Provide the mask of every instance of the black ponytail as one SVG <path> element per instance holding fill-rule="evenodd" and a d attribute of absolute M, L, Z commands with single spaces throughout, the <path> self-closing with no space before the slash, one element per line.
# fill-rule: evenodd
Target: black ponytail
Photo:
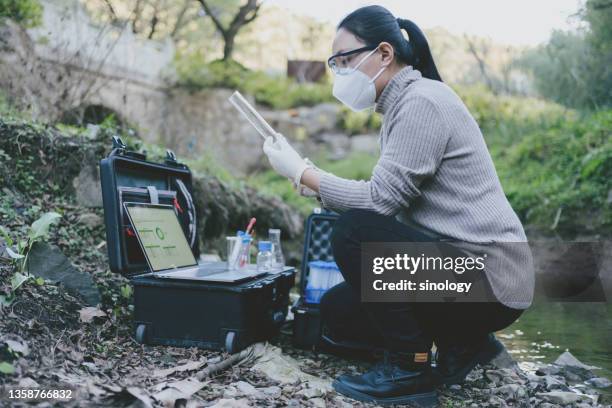
<path fill-rule="evenodd" d="M 405 41 L 414 62 L 414 67 L 419 70 L 424 77 L 440 81 L 442 81 L 432 56 L 429 45 L 425 36 L 421 29 L 416 24 L 410 20 L 397 18 L 398 26 L 407 32 L 410 41 Z"/>
<path fill-rule="evenodd" d="M 422 30 L 411 20 L 396 18 L 385 8 L 381 6 L 367 6 L 358 9 L 346 16 L 338 25 L 338 29 L 343 28 L 349 31 L 368 45 L 374 46 L 384 41 L 389 43 L 393 46 L 399 60 L 420 71 L 423 76 L 433 80 L 442 81 L 432 56 L 428 42 Z M 408 35 L 408 40 L 401 34 L 401 29 L 405 30 Z"/>

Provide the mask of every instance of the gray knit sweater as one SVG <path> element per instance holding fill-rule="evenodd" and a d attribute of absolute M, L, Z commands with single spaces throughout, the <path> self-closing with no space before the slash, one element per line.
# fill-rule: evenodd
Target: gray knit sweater
<path fill-rule="evenodd" d="M 459 97 L 444 83 L 422 77 L 419 71 L 407 66 L 397 73 L 389 82 L 378 99 L 375 110 L 384 116 L 379 141 L 381 154 L 369 181 L 344 179 L 328 173 L 321 173 L 320 196 L 324 206 L 341 212 L 348 209 L 367 209 L 386 215 L 392 215 L 402 222 L 410 222 L 433 232 L 468 243 L 527 242 L 521 223 L 505 197 L 491 158 L 479 127 Z M 507 306 L 523 309 L 530 305 L 533 297 L 534 279 L 531 254 L 526 244 L 497 246 L 488 260 L 486 272 L 496 297 Z"/>

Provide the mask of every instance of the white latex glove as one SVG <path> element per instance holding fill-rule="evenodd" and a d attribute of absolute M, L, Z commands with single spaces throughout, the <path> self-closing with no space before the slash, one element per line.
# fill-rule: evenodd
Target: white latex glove
<path fill-rule="evenodd" d="M 271 165 L 277 173 L 292 180 L 295 185 L 299 185 L 303 173 L 309 166 L 294 148 L 290 145 L 282 134 L 277 133 L 276 138 L 268 137 L 264 143 L 263 150 L 269 160 Z"/>

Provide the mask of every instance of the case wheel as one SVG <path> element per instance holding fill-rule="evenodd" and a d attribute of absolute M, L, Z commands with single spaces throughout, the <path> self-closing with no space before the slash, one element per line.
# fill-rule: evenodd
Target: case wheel
<path fill-rule="evenodd" d="M 145 343 L 146 335 L 147 328 L 145 324 L 139 324 L 136 329 L 135 337 L 136 341 L 140 344 L 144 344 Z"/>
<path fill-rule="evenodd" d="M 228 331 L 226 335 L 225 342 L 225 349 L 228 353 L 232 354 L 236 352 L 237 348 L 236 333 L 232 331 Z"/>

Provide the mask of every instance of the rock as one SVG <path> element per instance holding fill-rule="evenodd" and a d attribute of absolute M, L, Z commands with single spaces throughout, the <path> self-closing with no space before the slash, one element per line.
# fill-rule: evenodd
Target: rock
<path fill-rule="evenodd" d="M 350 138 L 350 152 L 362 152 L 374 154 L 378 154 L 380 152 L 379 143 L 379 139 L 378 135 L 372 134 L 366 134 L 362 135 L 355 135 Z"/>
<path fill-rule="evenodd" d="M 555 365 L 549 364 L 544 366 L 540 367 L 536 370 L 536 374 L 541 376 L 550 375 L 556 375 L 560 373 L 561 371 L 561 367 Z"/>
<path fill-rule="evenodd" d="M 300 395 L 308 399 L 324 396 L 324 392 L 320 389 L 314 388 L 305 388 L 296 393 L 298 394 L 296 395 Z"/>
<path fill-rule="evenodd" d="M 584 382 L 587 384 L 597 388 L 605 388 L 609 387 L 612 383 L 608 378 L 602 377 L 596 377 L 590 379 Z"/>
<path fill-rule="evenodd" d="M 584 400 L 589 398 L 587 397 L 576 393 L 564 391 L 550 391 L 552 392 L 541 393 L 537 393 L 536 396 L 545 400 L 549 402 L 564 405 L 569 404 L 573 404 Z"/>
<path fill-rule="evenodd" d="M 103 206 L 102 199 L 101 186 L 99 177 L 99 173 L 97 165 L 86 165 L 81 170 L 78 176 L 73 181 L 73 186 L 75 190 L 76 198 L 76 202 L 81 206 L 93 208 L 100 208 Z"/>
<path fill-rule="evenodd" d="M 449 390 L 450 389 L 454 391 L 462 390 L 461 389 L 462 387 L 458 384 L 453 384 L 449 386 Z"/>
<path fill-rule="evenodd" d="M 2 237 L 0 237 L 0 258 L 10 258 L 10 257 L 6 249 L 7 246 L 6 243 Z"/>
<path fill-rule="evenodd" d="M 223 398 L 226 399 L 231 399 L 236 398 L 239 394 L 238 390 L 234 387 L 234 386 L 230 385 L 226 387 L 223 392 Z"/>
<path fill-rule="evenodd" d="M 490 381 L 498 384 L 503 382 L 503 374 L 501 371 L 497 370 L 486 370 L 485 373 L 485 377 Z"/>
<path fill-rule="evenodd" d="M 500 396 L 506 400 L 517 400 L 526 396 L 527 394 L 523 387 L 522 387 L 517 384 L 506 384 L 496 388 L 492 389 L 491 392 L 492 394 Z"/>
<path fill-rule="evenodd" d="M 250 384 L 244 381 L 239 381 L 239 382 L 231 384 L 233 386 L 239 391 L 243 394 L 248 395 L 249 395 L 253 394 L 257 392 L 256 388 Z"/>
<path fill-rule="evenodd" d="M 265 395 L 259 390 L 249 383 L 244 381 L 241 381 L 231 384 L 237 391 L 238 394 L 258 399 L 265 398 Z"/>
<path fill-rule="evenodd" d="M 497 396 L 494 395 L 489 398 L 487 406 L 491 407 L 495 407 L 504 408 L 508 406 L 505 401 L 501 398 Z"/>
<path fill-rule="evenodd" d="M 34 380 L 28 377 L 23 377 L 25 378 L 20 379 L 18 385 L 19 387 L 24 388 L 37 388 L 41 386 Z"/>
<path fill-rule="evenodd" d="M 276 386 L 272 386 L 268 387 L 261 388 L 257 389 L 260 391 L 264 394 L 269 396 L 273 398 L 279 398 L 282 393 L 282 391 L 280 387 Z"/>
<path fill-rule="evenodd" d="M 313 407 L 318 408 L 325 408 L 326 406 L 325 400 L 321 398 L 314 398 L 309 400 Z"/>
<path fill-rule="evenodd" d="M 338 396 L 337 396 L 332 400 L 334 400 L 335 406 L 338 408 L 352 408 L 353 406 L 353 405 L 345 401 L 342 397 Z"/>
<path fill-rule="evenodd" d="M 103 225 L 103 218 L 98 215 L 94 213 L 84 213 L 79 216 L 77 222 L 86 226 L 89 228 L 95 228 L 100 226 Z"/>
<path fill-rule="evenodd" d="M 341 107 L 338 103 L 323 103 L 310 107 L 303 107 L 298 110 L 299 118 L 299 122 L 305 129 L 308 135 L 312 136 L 335 129 L 338 122 L 338 117 Z"/>
<path fill-rule="evenodd" d="M 28 271 L 35 276 L 43 278 L 57 283 L 61 283 L 68 291 L 80 297 L 89 305 L 95 306 L 101 302 L 100 294 L 92 279 L 91 275 L 85 272 L 80 271 L 73 266 L 68 258 L 62 253 L 60 249 L 45 242 L 38 242 L 31 249 L 28 259 Z"/>
<path fill-rule="evenodd" d="M 580 367 L 570 366 L 566 366 L 560 371 L 560 375 L 564 376 L 568 381 L 577 382 L 584 381 L 595 377 L 595 375 L 592 371 Z"/>
<path fill-rule="evenodd" d="M 344 158 L 350 150 L 350 141 L 347 134 L 335 132 L 333 133 L 323 133 L 316 138 L 317 145 L 313 146 L 316 150 L 307 152 L 311 156 L 315 155 L 318 156 L 322 152 L 326 158 L 333 160 L 338 160 Z"/>
<path fill-rule="evenodd" d="M 249 408 L 251 407 L 247 399 L 236 399 L 225 398 L 218 400 L 215 404 L 210 406 L 209 408 Z"/>
<path fill-rule="evenodd" d="M 488 363 L 497 368 L 504 369 L 511 368 L 515 368 L 517 365 L 516 361 L 514 360 L 508 352 L 504 346 L 504 349 L 494 358 Z"/>
<path fill-rule="evenodd" d="M 569 391 L 569 387 L 565 384 L 565 382 L 555 377 L 549 375 L 544 377 L 545 382 L 545 386 L 548 391 L 557 390 L 565 391 Z"/>
<path fill-rule="evenodd" d="M 581 369 L 590 370 L 598 367 L 586 365 L 581 362 L 574 356 L 568 351 L 563 352 L 553 363 L 559 366 L 565 366 L 583 368 Z"/>

